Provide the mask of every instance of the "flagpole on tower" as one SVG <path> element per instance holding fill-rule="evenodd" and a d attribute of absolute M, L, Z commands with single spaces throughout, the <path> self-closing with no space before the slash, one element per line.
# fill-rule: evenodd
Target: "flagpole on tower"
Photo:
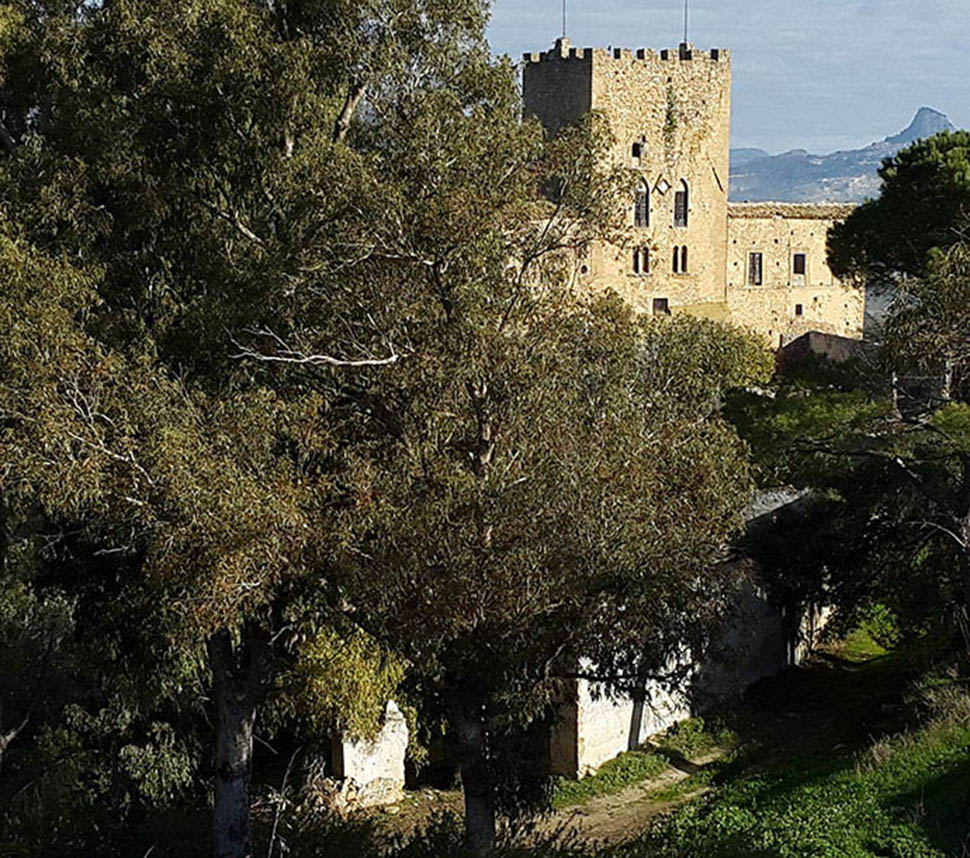
<path fill-rule="evenodd" d="M 562 35 L 565 39 L 567 35 L 567 0 L 563 0 L 562 7 Z"/>
<path fill-rule="evenodd" d="M 684 7 L 684 43 L 687 44 L 688 42 L 689 18 L 689 0 L 685 0 Z"/>

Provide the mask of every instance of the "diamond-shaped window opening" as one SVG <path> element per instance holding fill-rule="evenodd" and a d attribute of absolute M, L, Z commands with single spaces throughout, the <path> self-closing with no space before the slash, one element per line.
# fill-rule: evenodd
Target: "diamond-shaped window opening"
<path fill-rule="evenodd" d="M 663 195 L 667 193 L 671 186 L 665 179 L 661 178 L 657 183 L 655 187 L 656 191 Z"/>

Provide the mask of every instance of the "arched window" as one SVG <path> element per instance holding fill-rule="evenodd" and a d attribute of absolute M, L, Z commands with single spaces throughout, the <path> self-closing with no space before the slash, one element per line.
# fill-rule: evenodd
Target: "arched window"
<path fill-rule="evenodd" d="M 633 253 L 633 274 L 646 275 L 650 273 L 650 259 L 648 247 L 637 247 Z"/>
<path fill-rule="evenodd" d="M 650 216 L 650 192 L 648 184 L 644 181 L 641 181 L 637 189 L 635 199 L 634 225 L 639 228 L 645 228 L 649 226 Z"/>
<path fill-rule="evenodd" d="M 674 246 L 673 250 L 673 254 L 672 269 L 673 273 L 680 273 L 680 249 L 678 246 Z"/>
<path fill-rule="evenodd" d="M 688 270 L 688 250 L 686 246 L 675 246 L 673 249 L 673 273 L 678 274 L 686 274 Z"/>
<path fill-rule="evenodd" d="M 687 182 L 682 179 L 680 187 L 675 193 L 674 214 L 674 227 L 687 227 L 688 223 L 689 209 L 689 192 Z"/>

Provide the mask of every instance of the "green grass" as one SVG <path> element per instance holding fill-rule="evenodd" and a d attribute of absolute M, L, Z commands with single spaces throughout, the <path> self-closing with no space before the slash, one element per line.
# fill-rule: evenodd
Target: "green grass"
<path fill-rule="evenodd" d="M 662 756 L 645 750 L 637 750 L 625 752 L 604 764 L 596 773 L 580 780 L 558 779 L 554 788 L 552 804 L 554 808 L 560 809 L 584 803 L 597 796 L 614 794 L 633 784 L 658 776 L 667 768 L 667 762 Z"/>
<path fill-rule="evenodd" d="M 852 662 L 863 662 L 887 655 L 888 651 L 873 639 L 866 629 L 857 629 L 846 636 L 843 641 L 843 645 L 840 649 L 840 655 Z"/>
<path fill-rule="evenodd" d="M 597 796 L 614 794 L 632 785 L 657 776 L 665 771 L 670 760 L 691 760 L 718 748 L 724 748 L 734 744 L 736 736 L 726 729 L 713 733 L 705 729 L 705 721 L 700 718 L 690 718 L 672 726 L 660 738 L 655 752 L 644 748 L 623 753 L 603 765 L 595 774 L 578 781 L 562 778 L 557 780 L 553 793 L 553 807 L 558 810 L 584 803 Z"/>
<path fill-rule="evenodd" d="M 679 800 L 709 786 L 715 778 L 717 772 L 715 767 L 709 767 L 673 784 L 653 790 L 647 796 L 649 800 L 660 802 L 670 802 Z"/>
<path fill-rule="evenodd" d="M 722 749 L 731 747 L 737 742 L 737 736 L 732 730 L 720 729 L 715 732 L 705 727 L 704 718 L 694 717 L 680 722 L 672 726 L 663 734 L 658 743 L 658 751 L 669 758 L 682 758 L 688 760 L 693 760 L 718 748 Z"/>
<path fill-rule="evenodd" d="M 970 722 L 952 719 L 892 738 L 882 738 L 861 754 L 801 756 L 774 771 L 727 776 L 730 766 L 711 779 L 706 771 L 652 798 L 676 798 L 700 784 L 695 778 L 702 777 L 722 782 L 712 797 L 684 807 L 650 833 L 613 853 L 618 858 L 765 858 L 772 856 L 827 858 L 943 858 L 970 855 Z"/>

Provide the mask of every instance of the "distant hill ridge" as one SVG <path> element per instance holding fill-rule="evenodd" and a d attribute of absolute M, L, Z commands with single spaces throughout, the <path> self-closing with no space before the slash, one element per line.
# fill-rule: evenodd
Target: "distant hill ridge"
<path fill-rule="evenodd" d="M 812 154 L 801 148 L 775 155 L 753 148 L 731 150 L 730 197 L 731 201 L 826 202 L 858 202 L 878 195 L 880 186 L 877 171 L 883 160 L 911 143 L 943 131 L 957 130 L 945 114 L 925 106 L 920 108 L 907 128 L 897 134 L 858 150 L 839 151 L 826 155 Z"/>

